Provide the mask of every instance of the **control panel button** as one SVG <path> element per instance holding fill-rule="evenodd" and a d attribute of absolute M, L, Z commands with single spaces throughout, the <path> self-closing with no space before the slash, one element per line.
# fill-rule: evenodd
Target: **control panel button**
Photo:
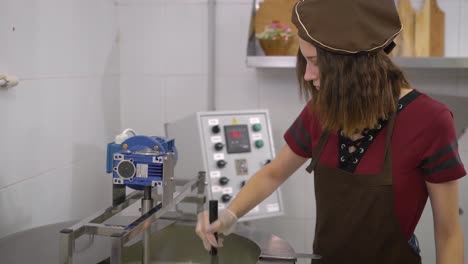
<path fill-rule="evenodd" d="M 264 145 L 264 141 L 262 140 L 256 140 L 255 142 L 255 146 L 258 148 L 262 148 Z"/>
<path fill-rule="evenodd" d="M 219 130 L 221 130 L 219 125 L 214 125 L 216 126 L 213 126 L 211 130 L 212 130 L 212 133 L 217 134 L 221 131 Z"/>
<path fill-rule="evenodd" d="M 255 124 L 252 126 L 253 131 L 257 132 L 261 131 L 262 127 L 261 124 L 257 124 L 259 123 Z"/>
<path fill-rule="evenodd" d="M 224 148 L 224 144 L 219 142 L 215 144 L 214 147 L 216 151 L 220 151 Z"/>
<path fill-rule="evenodd" d="M 232 198 L 232 196 L 228 194 L 224 194 L 223 196 L 222 194 L 221 200 L 225 203 L 229 202 Z"/>
<path fill-rule="evenodd" d="M 227 162 L 224 160 L 218 160 L 217 163 L 217 167 L 220 168 L 224 168 L 226 166 Z"/>
<path fill-rule="evenodd" d="M 227 185 L 229 182 L 229 178 L 225 177 L 221 177 L 219 180 L 220 185 L 223 186 Z"/>

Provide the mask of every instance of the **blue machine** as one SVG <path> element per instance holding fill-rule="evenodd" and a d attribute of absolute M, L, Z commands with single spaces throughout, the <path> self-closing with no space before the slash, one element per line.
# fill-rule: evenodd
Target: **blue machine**
<path fill-rule="evenodd" d="M 174 140 L 156 136 L 147 136 L 138 135 L 127 138 L 120 144 L 114 142 L 108 144 L 107 151 L 107 173 L 113 173 L 113 183 L 127 186 L 137 190 L 142 190 L 145 186 L 149 186 L 153 187 L 162 185 L 163 179 L 163 173 L 164 159 L 169 153 L 173 153 L 175 157 L 175 162 L 177 159 L 177 151 L 175 147 Z"/>

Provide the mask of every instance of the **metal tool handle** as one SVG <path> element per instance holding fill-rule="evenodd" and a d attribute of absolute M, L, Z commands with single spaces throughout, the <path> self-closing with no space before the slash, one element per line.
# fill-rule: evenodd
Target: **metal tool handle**
<path fill-rule="evenodd" d="M 211 224 L 217 220 L 218 220 L 218 201 L 216 200 L 210 200 L 209 203 L 209 218 L 210 224 Z M 215 256 L 217 255 L 217 248 L 212 246 L 210 251 L 210 255 Z M 214 234 L 217 242 L 218 240 L 218 234 L 216 231 Z"/>

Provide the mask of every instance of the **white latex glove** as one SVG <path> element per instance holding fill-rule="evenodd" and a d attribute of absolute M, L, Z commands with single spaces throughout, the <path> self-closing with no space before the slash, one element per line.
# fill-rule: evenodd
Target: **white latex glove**
<path fill-rule="evenodd" d="M 219 238 L 217 242 L 214 233 L 216 232 L 221 233 L 227 236 L 233 231 L 238 220 L 237 216 L 227 208 L 219 213 L 218 219 L 210 225 L 209 218 L 209 212 L 205 211 L 198 214 L 198 220 L 196 226 L 196 233 L 202 240 L 205 248 L 208 252 L 211 248 L 211 246 L 217 247 L 222 247 L 223 238 Z"/>

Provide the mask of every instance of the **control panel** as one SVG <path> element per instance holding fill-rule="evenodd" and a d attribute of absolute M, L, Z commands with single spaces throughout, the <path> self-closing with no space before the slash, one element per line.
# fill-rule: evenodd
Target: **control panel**
<path fill-rule="evenodd" d="M 252 111 L 237 111 L 199 112 L 183 119 L 166 125 L 167 136 L 175 139 L 177 145 L 179 162 L 175 169 L 175 174 L 177 178 L 193 177 L 199 171 L 207 171 L 208 198 L 218 200 L 219 209 L 226 208 L 252 176 L 274 158 L 275 153 L 269 117 L 267 110 L 256 110 Z M 280 188 L 269 197 L 243 217 L 241 221 L 277 216 L 283 214 L 282 202 Z"/>

